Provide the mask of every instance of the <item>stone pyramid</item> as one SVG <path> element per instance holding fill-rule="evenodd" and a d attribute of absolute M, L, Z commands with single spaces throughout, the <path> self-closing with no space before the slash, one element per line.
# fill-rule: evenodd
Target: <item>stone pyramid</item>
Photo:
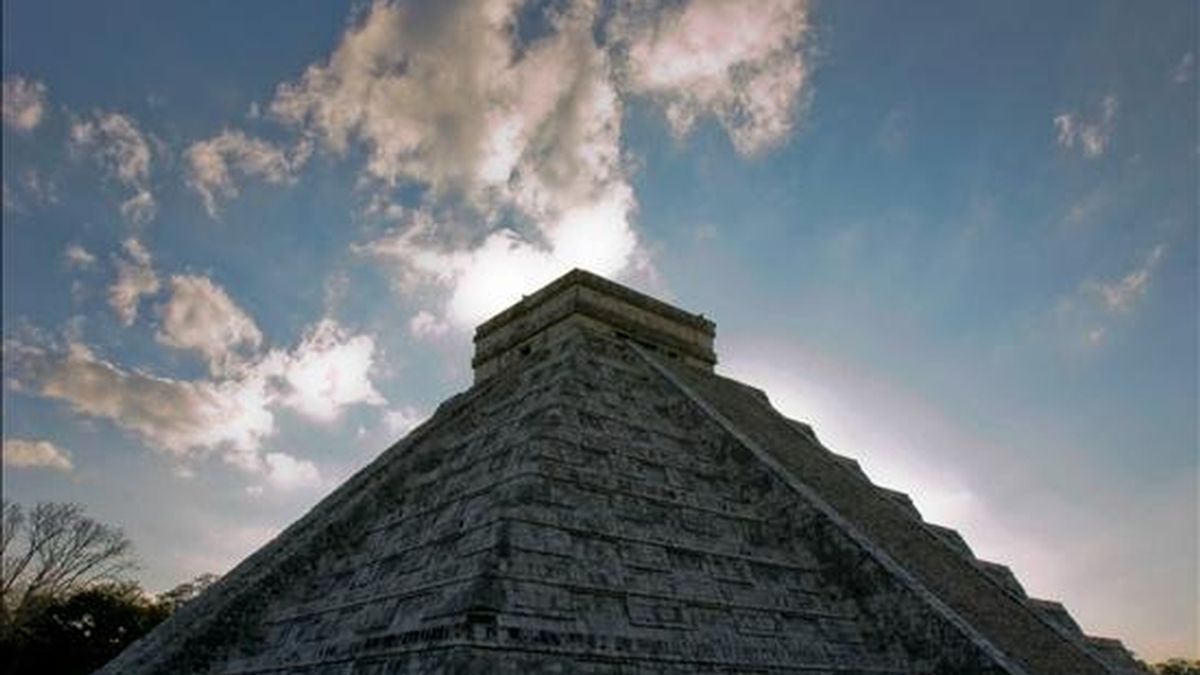
<path fill-rule="evenodd" d="M 1141 672 L 1118 641 L 1086 636 L 1059 603 L 1029 598 L 1007 567 L 977 559 L 957 532 L 924 522 L 906 495 L 874 486 L 854 461 L 825 449 L 809 427 L 775 412 L 762 391 L 714 374 L 714 323 L 585 272 L 573 271 L 485 323 L 476 330 L 475 385 L 441 404 L 435 414 L 207 591 L 100 671 L 107 674 L 192 673 L 375 675 L 409 673 L 807 673 L 1083 674 Z"/>

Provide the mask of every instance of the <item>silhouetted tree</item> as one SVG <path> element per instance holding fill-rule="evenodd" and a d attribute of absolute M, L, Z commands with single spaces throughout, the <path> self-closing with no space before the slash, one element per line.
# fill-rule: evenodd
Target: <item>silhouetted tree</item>
<path fill-rule="evenodd" d="M 219 574 L 205 573 L 198 576 L 190 581 L 182 583 L 158 595 L 157 602 L 168 609 L 169 613 L 173 613 L 180 607 L 194 599 L 219 579 Z"/>
<path fill-rule="evenodd" d="M 169 616 L 171 610 L 144 593 L 135 582 L 97 584 L 64 597 L 42 598 L 27 608 L 27 615 L 19 630 L 20 639 L 5 645 L 6 673 L 13 675 L 52 673 L 63 675 L 86 675 L 104 665 L 128 645 Z"/>
<path fill-rule="evenodd" d="M 82 507 L 72 504 L 40 503 L 27 511 L 19 505 L 3 501 L 3 529 L 0 533 L 0 671 L 7 675 L 85 675 L 96 670 L 183 605 L 195 598 L 219 578 L 213 574 L 204 574 L 153 597 L 136 583 L 123 578 L 134 566 L 132 545 L 119 528 L 99 523 L 84 514 Z"/>
<path fill-rule="evenodd" d="M 100 523 L 87 516 L 80 504 L 40 503 L 27 511 L 19 505 L 5 500 L 3 504 L 0 558 L 0 635 L 18 627 L 32 606 L 54 599 L 60 599 L 100 582 L 120 581 L 134 566 L 132 544 L 119 528 Z"/>
<path fill-rule="evenodd" d="M 1180 658 L 1174 658 L 1150 666 L 1150 670 L 1157 675 L 1200 675 L 1200 660 L 1188 660 Z"/>

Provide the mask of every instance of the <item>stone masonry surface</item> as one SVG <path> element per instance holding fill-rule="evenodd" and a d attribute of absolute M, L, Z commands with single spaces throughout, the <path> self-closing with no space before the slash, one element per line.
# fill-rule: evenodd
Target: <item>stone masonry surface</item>
<path fill-rule="evenodd" d="M 990 573 L 954 531 L 927 525 L 904 499 L 872 485 L 854 463 L 824 450 L 811 430 L 776 413 L 758 391 L 648 350 L 586 321 L 565 325 L 490 377 L 440 406 L 435 415 L 203 594 L 99 672 L 108 674 L 195 673 L 379 674 L 420 673 L 811 673 L 1074 674 L 1133 671 L 1119 642 L 1087 639 L 1060 604 L 1030 600 Z"/>

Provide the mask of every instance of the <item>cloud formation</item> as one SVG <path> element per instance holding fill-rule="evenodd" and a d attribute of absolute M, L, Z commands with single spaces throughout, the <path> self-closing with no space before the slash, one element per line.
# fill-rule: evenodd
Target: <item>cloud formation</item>
<path fill-rule="evenodd" d="M 376 347 L 374 337 L 364 334 L 354 335 L 329 318 L 310 327 L 299 345 L 289 353 L 274 351 L 253 369 L 277 380 L 279 402 L 313 420 L 321 422 L 333 422 L 347 406 L 358 404 L 381 405 L 387 402 L 372 385 L 369 375 L 373 367 Z"/>
<path fill-rule="evenodd" d="M 393 435 L 404 436 L 428 419 L 428 414 L 423 413 L 410 406 L 402 406 L 395 409 L 386 411 L 383 416 L 384 423 L 388 431 Z"/>
<path fill-rule="evenodd" d="M 5 439 L 3 443 L 3 465 L 16 468 L 44 468 L 62 471 L 70 471 L 74 469 L 69 453 L 48 441 L 41 440 Z"/>
<path fill-rule="evenodd" d="M 91 253 L 81 245 L 77 243 L 71 243 L 63 250 L 63 257 L 68 267 L 74 269 L 87 269 L 93 267 L 97 261 L 96 256 Z"/>
<path fill-rule="evenodd" d="M 540 122 L 521 113 L 544 118 L 546 110 L 520 110 L 519 69 L 509 64 L 514 58 L 509 32 L 517 2 L 468 2 L 413 6 L 377 2 L 359 22 L 349 28 L 327 62 L 310 66 L 300 81 L 281 84 L 270 107 L 273 115 L 321 141 L 324 148 L 343 154 L 352 140 L 362 142 L 370 152 L 365 170 L 367 176 L 391 185 L 402 178 L 420 181 L 439 191 L 456 187 L 469 191 L 506 182 L 530 127 Z M 546 105 L 554 102 L 559 83 L 548 77 L 538 88 L 548 88 Z"/>
<path fill-rule="evenodd" d="M 273 431 L 273 417 L 266 407 L 269 397 L 265 382 L 260 378 L 222 382 L 178 380 L 125 369 L 97 356 L 84 344 L 76 342 L 68 345 L 64 353 L 33 345 L 6 344 L 6 360 L 13 368 L 13 380 L 20 389 L 65 402 L 77 413 L 112 421 L 122 428 L 135 434 L 152 446 L 183 457 L 193 450 L 225 448 L 234 453 L 253 452 L 264 437 Z"/>
<path fill-rule="evenodd" d="M 676 129 L 683 134 L 699 116 L 712 115 L 725 127 L 742 153 L 760 152 L 780 142 L 791 129 L 807 72 L 799 47 L 807 28 L 804 2 L 693 2 L 685 6 L 635 2 L 604 9 L 594 2 L 549 3 L 534 7 L 512 0 L 412 5 L 377 2 L 347 29 L 329 59 L 311 65 L 301 78 L 278 86 L 270 113 L 333 155 L 345 155 L 355 143 L 367 151 L 362 177 L 383 192 L 403 182 L 426 188 L 424 203 L 384 236 L 359 248 L 391 266 L 401 290 L 428 285 L 442 290 L 443 305 L 415 316 L 411 328 L 416 335 L 430 335 L 446 326 L 465 327 L 573 266 L 611 276 L 630 274 L 649 264 L 632 221 L 637 206 L 631 179 L 632 170 L 620 147 L 625 96 L 645 93 L 665 105 Z M 534 37 L 521 37 L 520 23 L 538 12 L 545 29 Z"/>
<path fill-rule="evenodd" d="M 415 338 L 431 340 L 442 337 L 451 330 L 451 326 L 428 311 L 421 310 L 411 318 L 408 325 L 410 334 Z"/>
<path fill-rule="evenodd" d="M 215 137 L 192 144 L 184 153 L 187 170 L 187 184 L 200 195 L 209 215 L 215 218 L 218 214 L 218 198 L 235 198 L 239 193 L 234 174 L 258 178 L 270 184 L 283 184 L 293 180 L 294 174 L 307 160 L 311 150 L 311 144 L 303 143 L 294 148 L 290 154 L 282 148 L 261 139 L 251 137 L 240 131 L 227 129 Z"/>
<path fill-rule="evenodd" d="M 302 342 L 290 351 L 272 350 L 256 362 L 214 379 L 181 380 L 128 369 L 101 358 L 82 342 L 71 342 L 62 350 L 16 342 L 4 345 L 8 387 L 64 402 L 79 414 L 109 421 L 130 432 L 150 446 L 184 460 L 211 453 L 244 470 L 266 475 L 269 483 L 291 486 L 311 484 L 317 468 L 278 453 L 262 453 L 262 445 L 276 430 L 276 409 L 290 409 L 318 422 L 333 422 L 346 407 L 357 404 L 380 405 L 387 403 L 369 380 L 375 361 L 375 342 L 372 336 L 353 334 L 329 319 L 311 326 Z"/>
<path fill-rule="evenodd" d="M 39 81 L 26 79 L 20 76 L 10 76 L 3 80 L 0 102 L 3 124 L 9 128 L 22 133 L 28 133 L 34 130 L 43 120 L 47 106 L 47 87 Z"/>
<path fill-rule="evenodd" d="M 317 466 L 309 460 L 298 459 L 285 453 L 279 452 L 266 453 L 263 459 L 265 477 L 268 484 L 277 489 L 286 491 L 304 488 L 319 487 L 321 483 L 321 477 Z"/>
<path fill-rule="evenodd" d="M 1102 300 L 1104 308 L 1113 313 L 1128 313 L 1145 294 L 1152 275 L 1165 251 L 1164 244 L 1158 244 L 1149 252 L 1141 263 L 1117 281 L 1089 281 L 1084 286 L 1095 294 Z"/>
<path fill-rule="evenodd" d="M 1057 144 L 1067 150 L 1078 146 L 1085 158 L 1094 159 L 1104 154 L 1111 140 L 1119 104 L 1118 99 L 1110 94 L 1101 101 L 1099 113 L 1095 118 L 1086 121 L 1081 115 L 1073 113 L 1062 113 L 1054 117 L 1053 121 L 1057 132 Z"/>
<path fill-rule="evenodd" d="M 1172 70 L 1171 77 L 1172 81 L 1176 84 L 1184 84 L 1192 79 L 1195 69 L 1195 58 L 1194 53 L 1189 51 L 1182 56 L 1180 60 Z"/>
<path fill-rule="evenodd" d="M 255 350 L 261 345 L 262 335 L 253 319 L 232 300 L 225 290 L 206 277 L 190 275 L 175 275 L 170 278 L 171 298 L 160 308 L 161 324 L 155 338 L 162 344 L 178 349 L 197 351 L 206 359 L 211 373 L 217 375 L 230 371 L 245 360 L 239 350 L 243 348 Z"/>
<path fill-rule="evenodd" d="M 722 125 L 741 154 L 763 152 L 788 136 L 805 95 L 807 69 L 801 49 L 807 30 L 806 4 L 797 0 L 621 4 L 610 7 L 587 1 L 532 5 L 516 0 L 402 4 L 379 0 L 352 20 L 332 53 L 277 89 L 265 113 L 297 134 L 287 147 L 231 129 L 190 145 L 183 153 L 185 179 L 214 218 L 247 178 L 280 185 L 291 182 L 314 150 L 337 156 L 365 156 L 359 183 L 391 228 L 355 249 L 387 265 L 400 291 L 432 291 L 438 303 L 417 312 L 408 325 L 414 337 L 435 338 L 473 325 L 573 266 L 620 278 L 649 268 L 634 223 L 633 164 L 622 151 L 623 108 L 629 96 L 644 96 L 663 106 L 675 132 L 682 135 L 705 116 Z M 126 327 L 136 322 L 143 298 L 167 290 L 155 336 L 159 344 L 197 354 L 208 364 L 208 376 L 191 380 L 165 377 L 112 363 L 98 356 L 76 335 L 64 349 L 18 345 L 19 386 L 121 427 L 155 447 L 182 458 L 209 452 L 284 484 L 311 483 L 317 472 L 289 455 L 262 451 L 283 409 L 322 423 L 334 422 L 348 406 L 386 404 L 370 379 L 378 353 L 374 336 L 353 333 L 329 319 L 316 322 L 292 349 L 267 348 L 256 321 L 219 285 L 202 275 L 177 274 L 161 281 L 149 251 L 131 237 L 114 258 L 116 277 L 108 290 L 108 302 Z M 102 167 L 108 177 L 131 192 L 120 210 L 135 224 L 153 219 L 157 205 L 151 187 L 154 142 L 125 114 L 100 111 L 78 119 L 71 125 L 69 149 Z M 95 263 L 93 254 L 74 244 L 63 252 L 68 265 L 81 269 Z M 391 202 L 396 188 L 420 188 L 420 205 L 400 208 Z M 395 428 L 412 425 L 413 411 L 399 408 L 386 415 Z M 524 25 L 536 13 L 535 31 Z"/>
<path fill-rule="evenodd" d="M 185 461 L 212 453 L 243 470 L 263 476 L 266 484 L 283 489 L 320 485 L 317 466 L 284 453 L 263 451 L 263 442 L 276 432 L 276 412 L 284 408 L 321 423 L 334 422 L 348 406 L 387 404 L 370 380 L 377 354 L 374 336 L 354 333 L 328 318 L 311 325 L 294 348 L 261 351 L 263 337 L 254 320 L 213 280 L 199 275 L 173 275 L 170 279 L 170 297 L 159 307 L 160 323 L 155 337 L 161 344 L 198 353 L 207 361 L 211 377 L 188 380 L 166 377 L 117 365 L 98 356 L 75 332 L 68 334 L 66 347 L 55 347 L 45 335 L 33 334 L 33 343 L 6 341 L 4 353 L 7 387 L 67 403 L 78 414 L 113 422 L 150 446 Z M 158 292 L 159 282 L 149 253 L 136 239 L 127 240 L 117 261 L 118 274 L 108 296 L 121 321 L 129 326 L 136 317 L 141 296 Z M 86 250 L 67 247 L 67 260 L 89 260 Z"/>
<path fill-rule="evenodd" d="M 44 175 L 34 168 L 27 168 L 19 174 L 11 184 L 6 177 L 3 183 L 3 210 L 29 214 L 29 207 L 58 203 L 60 199 L 59 188 L 57 181 Z"/>
<path fill-rule="evenodd" d="M 123 245 L 124 256 L 114 256 L 118 276 L 109 288 L 108 297 L 109 303 L 121 322 L 127 326 L 132 325 L 138 314 L 138 308 L 142 296 L 156 294 L 160 288 L 160 282 L 153 268 L 151 255 L 136 238 L 128 238 Z"/>
<path fill-rule="evenodd" d="M 581 267 L 606 276 L 618 275 L 633 263 L 637 242 L 632 230 L 626 227 L 604 227 L 618 220 L 628 198 L 617 195 L 615 203 L 595 205 L 592 209 L 576 210 L 540 244 L 531 242 L 507 228 L 493 232 L 476 246 L 456 248 L 444 246 L 437 240 L 437 225 L 427 213 L 419 212 L 408 222 L 366 246 L 361 251 L 391 264 L 398 289 L 409 292 L 430 284 L 446 289 L 448 294 L 440 316 L 423 309 L 410 323 L 410 330 L 419 337 L 439 335 L 448 327 L 469 329 L 519 299 L 523 293 L 541 286 L 574 267 Z"/>
<path fill-rule="evenodd" d="M 69 147 L 73 153 L 90 157 L 103 168 L 110 178 L 132 190 L 133 194 L 120 205 L 120 212 L 133 224 L 143 224 L 152 219 L 157 211 L 157 204 L 149 186 L 151 172 L 152 154 L 149 143 L 132 119 L 119 113 L 109 112 L 97 112 L 89 119 L 80 120 L 71 125 Z"/>
<path fill-rule="evenodd" d="M 652 96 L 662 104 L 671 128 L 678 136 L 686 135 L 700 116 L 713 115 L 729 135 L 738 151 L 746 156 L 761 152 L 782 141 L 791 132 L 797 107 L 803 100 L 808 69 L 802 48 L 809 29 L 807 3 L 801 0 L 763 0 L 756 2 L 730 2 L 723 0 L 695 0 L 683 5 L 653 4 L 656 14 L 649 18 L 636 13 L 624 28 L 629 40 L 628 73 L 631 90 Z"/>
<path fill-rule="evenodd" d="M 1091 278 L 1085 280 L 1071 293 L 1059 299 L 1054 311 L 1054 318 L 1057 324 L 1070 335 L 1070 342 L 1078 344 L 1081 335 L 1083 345 L 1094 349 L 1103 345 L 1110 339 L 1114 323 L 1119 317 L 1130 315 L 1148 292 L 1154 274 L 1167 251 L 1166 244 L 1158 243 L 1126 273 L 1118 278 L 1108 280 Z"/>
<path fill-rule="evenodd" d="M 510 35 L 516 4 L 473 2 L 422 9 L 421 23 L 409 19 L 416 8 L 377 3 L 360 23 L 350 28 L 327 63 L 311 66 L 299 82 L 281 85 L 271 108 L 275 115 L 318 139 L 324 148 L 342 153 L 352 139 L 362 142 L 370 152 L 364 175 L 387 186 L 402 179 L 426 185 L 434 195 L 462 194 L 476 210 L 472 219 L 494 224 L 506 212 L 531 225 L 529 233 L 519 233 L 517 224 L 496 227 L 474 242 L 448 242 L 430 210 L 415 211 L 401 226 L 363 249 L 393 264 L 405 288 L 427 283 L 445 288 L 449 301 L 440 313 L 428 314 L 413 326 L 418 331 L 468 323 L 572 266 L 585 266 L 610 276 L 628 267 L 638 243 L 629 220 L 634 201 L 620 154 L 620 101 L 610 77 L 608 56 L 592 36 L 595 8 L 584 2 L 551 16 L 555 31 L 518 53 Z"/>

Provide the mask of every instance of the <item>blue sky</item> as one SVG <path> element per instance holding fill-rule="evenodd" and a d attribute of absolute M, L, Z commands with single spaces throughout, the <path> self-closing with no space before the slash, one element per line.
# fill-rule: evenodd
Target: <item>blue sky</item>
<path fill-rule="evenodd" d="M 1010 564 L 1032 594 L 1063 600 L 1090 633 L 1119 636 L 1146 658 L 1197 654 L 1197 5 L 1188 2 L 918 3 L 758 1 L 614 2 L 256 3 L 10 2 L 3 4 L 3 175 L 4 491 L 9 500 L 78 500 L 96 517 L 124 526 L 139 548 L 145 583 L 156 591 L 203 572 L 226 571 L 470 381 L 470 328 L 571 266 L 585 266 L 715 319 L 721 371 L 765 388 L 782 411 L 813 423 L 828 446 L 858 458 L 876 481 L 910 492 L 927 518 L 959 528 L 980 555 Z"/>

